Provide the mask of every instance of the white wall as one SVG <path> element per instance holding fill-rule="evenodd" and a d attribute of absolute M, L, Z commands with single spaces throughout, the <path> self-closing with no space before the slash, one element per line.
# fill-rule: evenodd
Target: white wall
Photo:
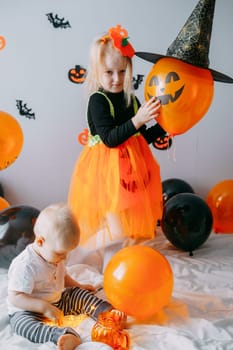
<path fill-rule="evenodd" d="M 131 42 L 137 51 L 147 51 L 165 54 L 168 46 L 174 39 L 197 3 L 197 0 L 116 0 L 87 0 L 83 1 L 73 0 L 0 0 L 0 35 L 4 36 L 7 42 L 6 47 L 0 51 L 0 110 L 9 113 L 19 121 L 24 134 L 24 145 L 18 159 L 10 166 L 0 172 L 0 181 L 5 191 L 5 198 L 13 205 L 30 205 L 40 209 L 52 202 L 66 200 L 70 178 L 74 164 L 83 146 L 77 142 L 77 136 L 85 126 L 85 106 L 82 96 L 82 85 L 71 83 L 67 77 L 68 70 L 78 64 L 87 68 L 89 47 L 93 38 L 107 29 L 119 23 L 128 30 Z M 232 138 L 233 122 L 232 102 L 233 96 L 233 84 L 215 83 L 215 95 L 209 111 L 199 123 L 186 133 L 175 137 L 173 148 L 169 152 L 152 149 L 161 166 L 162 179 L 177 177 L 187 181 L 199 195 L 204 197 L 213 185 L 225 179 L 233 178 Z M 233 0 L 216 0 L 215 12 L 210 49 L 210 67 L 233 76 L 233 26 L 232 22 L 233 12 Z M 53 28 L 46 15 L 50 11 L 70 21 L 71 29 Z M 16 107 L 16 99 L 22 99 L 35 113 L 36 120 L 26 118 L 20 115 Z M 134 57 L 134 73 L 147 75 L 152 67 L 150 63 Z M 143 96 L 143 83 L 136 92 L 142 102 Z"/>

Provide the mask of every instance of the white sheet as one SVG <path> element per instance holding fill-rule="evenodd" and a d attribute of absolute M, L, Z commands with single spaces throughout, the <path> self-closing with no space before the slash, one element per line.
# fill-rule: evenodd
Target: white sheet
<path fill-rule="evenodd" d="M 130 350 L 192 350 L 196 349 L 207 350 L 233 350 L 233 234 L 211 234 L 208 240 L 198 249 L 194 251 L 194 257 L 189 257 L 188 253 L 179 251 L 169 243 L 161 232 L 154 240 L 145 243 L 154 247 L 167 257 L 173 269 L 175 281 L 172 297 L 170 304 L 154 318 L 153 322 L 142 324 L 131 323 L 128 330 L 131 340 Z M 13 335 L 10 329 L 6 307 L 7 279 L 7 270 L 0 268 L 0 349 L 21 350 L 34 350 L 57 349 L 53 343 L 42 344 L 34 344 L 19 336 Z M 70 273 L 81 282 L 92 283 L 97 286 L 101 285 L 103 278 L 100 268 L 105 258 L 100 251 L 87 252 L 82 250 L 77 250 L 72 256 L 69 262 Z M 88 317 L 76 328 L 82 336 L 84 344 L 81 349 L 90 349 L 90 330 L 94 322 Z M 106 254 L 108 258 L 120 247 L 116 244 L 112 246 Z M 91 349 L 100 349 L 99 344 L 92 344 Z"/>

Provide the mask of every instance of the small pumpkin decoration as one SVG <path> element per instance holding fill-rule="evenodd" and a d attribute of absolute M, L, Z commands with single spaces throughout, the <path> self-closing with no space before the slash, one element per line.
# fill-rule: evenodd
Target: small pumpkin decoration
<path fill-rule="evenodd" d="M 170 148 L 172 144 L 172 138 L 168 135 L 164 134 L 166 135 L 162 135 L 156 138 L 156 139 L 152 144 L 154 147 L 155 148 L 159 150 L 166 150 Z"/>
<path fill-rule="evenodd" d="M 89 132 L 87 128 L 84 128 L 82 132 L 78 134 L 78 142 L 82 145 L 84 146 L 85 145 L 88 143 L 88 136 Z"/>
<path fill-rule="evenodd" d="M 115 350 L 129 350 L 130 345 L 130 341 L 129 334 L 122 328 L 122 324 L 116 319 L 115 315 L 108 311 L 100 313 L 97 321 L 93 326 L 91 331 L 91 335 L 92 341 L 102 342 L 111 346 Z"/>
<path fill-rule="evenodd" d="M 146 79 L 144 92 L 146 101 L 155 95 L 161 102 L 162 107 L 161 108 L 159 117 L 156 118 L 157 122 L 172 136 L 184 133 L 186 131 L 196 124 L 206 113 L 212 101 L 214 90 L 213 78 L 209 70 L 194 66 L 174 58 L 162 58 L 153 66 Z"/>
<path fill-rule="evenodd" d="M 83 83 L 85 81 L 86 73 L 86 69 L 79 65 L 76 65 L 75 68 L 71 68 L 68 73 L 69 80 L 74 83 L 79 84 Z"/>

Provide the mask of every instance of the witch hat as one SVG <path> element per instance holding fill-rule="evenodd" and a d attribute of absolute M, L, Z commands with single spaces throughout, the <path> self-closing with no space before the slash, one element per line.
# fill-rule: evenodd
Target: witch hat
<path fill-rule="evenodd" d="M 164 57 L 172 57 L 202 68 L 209 69 L 215 81 L 227 83 L 233 83 L 233 78 L 224 74 L 209 68 L 209 58 L 208 58 L 213 19 L 215 4 L 215 0 L 199 0 L 199 1 L 183 27 L 180 31 L 177 37 L 168 48 L 166 55 L 144 52 L 135 52 L 136 56 L 137 56 L 150 62 L 155 63 L 160 59 Z"/>

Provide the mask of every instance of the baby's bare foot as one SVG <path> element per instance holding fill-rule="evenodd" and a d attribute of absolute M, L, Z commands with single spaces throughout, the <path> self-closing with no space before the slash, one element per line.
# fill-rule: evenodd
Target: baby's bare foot
<path fill-rule="evenodd" d="M 74 350 L 77 346 L 81 344 L 81 340 L 80 337 L 74 335 L 69 333 L 62 335 L 58 340 L 57 347 L 58 345 L 58 350 Z"/>

